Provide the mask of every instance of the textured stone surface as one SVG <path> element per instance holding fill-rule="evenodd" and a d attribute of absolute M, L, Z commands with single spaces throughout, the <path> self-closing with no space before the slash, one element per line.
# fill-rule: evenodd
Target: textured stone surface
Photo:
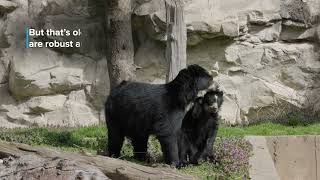
<path fill-rule="evenodd" d="M 280 178 L 284 180 L 296 180 L 300 179 L 317 180 L 319 179 L 317 173 L 320 162 L 319 161 L 318 154 L 319 150 L 318 146 L 319 138 L 318 136 L 285 136 L 281 137 L 266 137 L 270 153 L 272 157 Z"/>
<path fill-rule="evenodd" d="M 22 127 L 35 125 L 44 126 L 69 126 L 74 127 L 98 124 L 101 110 L 107 94 L 109 90 L 106 62 L 104 55 L 104 42 L 103 17 L 104 19 L 102 1 L 78 0 L 74 1 L 52 0 L 31 1 L 19 0 L 9 3 L 18 5 L 11 11 L 0 11 L 3 13 L 8 13 L 5 18 L 0 18 L 0 45 L 1 49 L 0 68 L 0 103 L 1 109 L 0 114 L 2 127 Z M 81 28 L 82 34 L 80 37 L 68 38 L 47 37 L 50 39 L 55 39 L 63 41 L 68 41 L 72 40 L 81 42 L 83 46 L 80 48 L 68 49 L 52 49 L 42 48 L 26 49 L 24 43 L 25 33 L 24 31 L 25 27 L 58 29 L 65 28 L 72 30 Z M 5 1 L 0 1 L 0 6 Z M 31 41 L 35 40 L 30 36 Z"/>
<path fill-rule="evenodd" d="M 62 109 L 65 102 L 66 102 L 67 98 L 65 95 L 56 95 L 52 96 L 41 96 L 30 98 L 26 103 L 22 104 L 25 105 L 28 109 L 26 113 L 33 114 L 38 114 L 38 115 L 53 111 L 57 110 Z"/>
<path fill-rule="evenodd" d="M 309 135 L 305 136 L 272 136 L 268 137 L 262 136 L 249 136 L 245 138 L 253 145 L 253 155 L 250 159 L 250 168 L 249 173 L 251 179 L 269 179 L 298 180 L 300 179 L 317 180 L 319 179 L 319 166 L 320 162 L 319 153 L 319 140 L 320 136 L 314 136 Z"/>
<path fill-rule="evenodd" d="M 188 50 L 188 59 L 189 63 L 196 63 L 204 66 L 210 69 L 214 69 L 218 70 L 219 74 L 216 78 L 225 92 L 225 101 L 221 112 L 222 116 L 227 122 L 236 123 L 241 123 L 268 118 L 275 116 L 271 107 L 277 108 L 280 102 L 288 102 L 296 106 L 300 106 L 306 103 L 306 98 L 310 96 L 308 92 L 310 88 L 314 83 L 314 79 L 319 71 L 320 66 L 319 57 L 317 53 L 317 46 L 309 43 L 302 43 L 296 44 L 275 42 L 271 43 L 254 44 L 245 42 L 234 42 L 223 39 L 217 39 L 214 41 L 206 41 Z M 148 42 L 145 47 L 137 50 L 136 60 L 142 68 L 138 70 L 138 76 L 143 80 L 147 80 L 151 82 L 156 79 L 164 77 L 165 67 L 164 51 L 160 52 L 161 46 Z"/>
<path fill-rule="evenodd" d="M 316 35 L 317 35 L 316 31 L 317 29 L 316 27 L 310 28 L 305 29 L 307 28 L 296 27 L 292 27 L 284 25 L 283 28 L 280 39 L 287 42 L 310 41 L 317 41 Z"/>
<path fill-rule="evenodd" d="M 14 96 L 19 99 L 32 96 L 46 95 L 69 92 L 73 90 L 79 90 L 92 83 L 95 74 L 96 62 L 89 58 L 79 55 L 68 56 L 60 54 L 48 49 L 30 49 L 21 57 L 15 57 L 11 63 L 10 77 L 9 78 L 10 89 Z"/>
<path fill-rule="evenodd" d="M 67 15 L 56 15 L 54 16 L 46 16 L 44 28 L 47 29 L 67 29 L 72 31 L 80 29 L 81 31 L 81 36 L 79 37 L 70 36 L 66 37 L 67 36 L 61 37 L 54 36 L 47 37 L 52 40 L 56 40 L 64 42 L 72 41 L 81 43 L 81 48 L 61 48 L 57 50 L 64 53 L 71 54 L 78 53 L 92 58 L 96 60 L 103 58 L 105 45 L 103 39 L 105 39 L 104 34 L 104 30 L 101 22 L 81 17 L 71 17 Z"/>
<path fill-rule="evenodd" d="M 0 3 L 0 13 L 2 14 L 9 13 L 16 9 L 18 5 L 16 3 L 9 1 L 5 0 L 1 0 Z"/>
<path fill-rule="evenodd" d="M 189 34 L 188 44 L 193 46 L 205 39 L 210 39 L 221 36 L 232 37 L 236 37 L 240 35 L 243 35 L 249 31 L 248 23 L 257 24 L 268 24 L 270 21 L 281 20 L 280 11 L 280 0 L 265 1 L 259 0 L 252 0 L 249 2 L 245 0 L 227 0 L 229 1 L 215 0 L 210 1 L 204 0 L 185 0 L 185 17 Z M 148 32 L 152 28 L 152 33 L 147 33 L 152 35 L 152 38 L 159 40 L 165 40 L 164 26 L 165 16 L 165 9 L 163 3 L 157 2 L 159 0 L 153 0 L 146 5 L 142 5 L 135 13 L 139 15 L 144 15 L 148 12 L 150 14 L 147 19 L 152 22 L 151 26 L 147 25 Z"/>
<path fill-rule="evenodd" d="M 107 180 L 111 180 L 107 176 L 103 174 L 101 170 L 94 166 L 79 162 L 64 159 L 59 157 L 53 158 L 45 158 L 30 154 L 29 155 L 25 154 L 15 158 L 11 156 L 2 159 L 4 160 L 1 160 L 8 163 L 0 163 L 0 176 L 9 179 L 54 179 L 58 180 L 77 179 L 86 179 Z"/>
<path fill-rule="evenodd" d="M 318 42 L 319 44 L 320 42 L 320 24 L 316 29 L 316 39 Z"/>
<path fill-rule="evenodd" d="M 99 122 L 99 112 L 91 108 L 88 104 L 84 90 L 70 92 L 69 96 L 62 95 L 46 96 L 34 97 L 25 102 L 20 104 L 16 106 L 3 104 L 0 108 L 1 113 L 3 118 L 7 118 L 9 122 L 17 125 L 26 126 L 38 125 L 39 126 L 67 127 L 78 127 L 92 125 L 97 125 Z"/>
<path fill-rule="evenodd" d="M 249 136 L 245 138 L 252 144 L 253 148 L 253 156 L 250 157 L 249 162 L 250 166 L 249 173 L 250 178 L 254 180 L 271 180 L 269 179 L 276 180 L 280 180 L 280 178 L 276 169 L 272 158 L 269 152 L 267 142 L 265 137 L 261 136 Z"/>
<path fill-rule="evenodd" d="M 0 83 L 5 83 L 7 80 L 7 75 L 8 73 L 7 74 L 7 69 L 4 65 L 4 64 L 1 63 L 1 59 L 0 61 Z"/>
<path fill-rule="evenodd" d="M 320 1 L 316 0 L 304 0 L 302 1 L 298 0 L 282 0 L 280 13 L 282 17 L 286 19 L 290 19 L 294 21 L 305 23 L 307 25 L 309 25 L 314 24 L 319 22 L 320 10 Z"/>
<path fill-rule="evenodd" d="M 0 116 L 0 120 L 1 128 L 6 128 L 10 129 L 15 128 L 26 128 L 29 126 L 21 124 L 14 122 L 8 121 L 8 119 L 9 118 L 5 117 Z"/>
<path fill-rule="evenodd" d="M 197 63 L 207 68 L 218 72 L 216 79 L 225 91 L 225 101 L 221 113 L 224 120 L 231 123 L 246 123 L 266 119 L 278 118 L 282 110 L 291 106 L 299 108 L 316 107 L 316 103 L 310 101 L 310 99 L 318 99 L 318 95 L 313 94 L 318 90 L 314 85 L 319 77 L 320 68 L 318 40 L 317 10 L 318 1 L 299 1 L 279 0 L 269 1 L 253 0 L 249 1 L 217 0 L 209 1 L 201 0 L 197 1 L 186 0 L 185 13 L 188 31 L 188 64 Z M 137 39 L 141 45 L 137 50 L 135 58 L 136 63 L 143 68 L 138 70 L 138 76 L 142 81 L 157 82 L 164 77 L 166 62 L 163 56 L 164 52 L 163 46 L 149 38 L 159 41 L 165 40 L 163 24 L 164 17 L 163 8 L 160 3 L 149 2 L 147 6 L 141 6 L 140 12 L 148 12 L 149 16 L 139 19 L 138 22 L 153 22 L 144 26 L 137 26 Z M 298 7 L 302 7 L 302 12 L 298 9 Z"/>
<path fill-rule="evenodd" d="M 9 92 L 9 89 L 8 84 L 0 84 L 0 105 L 7 104 L 14 104 L 15 102 L 14 98 L 12 97 L 11 96 Z"/>
<path fill-rule="evenodd" d="M 188 33 L 188 44 L 187 59 L 189 64 L 197 63 L 215 72 L 217 80 L 225 92 L 225 102 L 221 110 L 222 119 L 229 123 L 249 123 L 254 121 L 277 118 L 285 110 L 284 105 L 297 108 L 310 108 L 314 112 L 320 111 L 319 99 L 320 59 L 319 52 L 320 36 L 319 15 L 319 0 L 296 0 L 185 0 L 185 17 Z M 0 106 L 4 109 L 0 113 L 1 122 L 7 122 L 8 127 L 37 125 L 46 126 L 82 126 L 104 122 L 103 105 L 109 90 L 109 81 L 105 56 L 104 15 L 104 1 L 82 0 L 67 1 L 63 0 L 19 0 L 9 1 L 1 0 L 0 11 L 4 16 L 0 18 Z M 135 48 L 135 64 L 139 67 L 136 72 L 139 81 L 163 84 L 167 65 L 165 58 L 165 9 L 163 0 L 142 0 L 134 4 L 133 32 Z M 65 41 L 74 40 L 82 43 L 82 47 L 73 49 L 54 48 L 26 49 L 24 43 L 25 27 L 61 29 L 59 28 L 81 29 L 82 33 L 81 37 L 47 37 L 51 39 Z"/>

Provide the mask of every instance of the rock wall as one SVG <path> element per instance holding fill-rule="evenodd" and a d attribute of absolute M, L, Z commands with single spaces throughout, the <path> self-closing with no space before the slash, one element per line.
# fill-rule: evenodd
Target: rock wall
<path fill-rule="evenodd" d="M 312 111 L 320 111 L 320 60 L 319 55 L 320 29 L 319 23 L 320 15 L 320 0 L 209 0 L 185 0 L 185 19 L 188 31 L 188 64 L 197 63 L 215 72 L 217 80 L 225 92 L 225 103 L 222 110 L 222 118 L 228 123 L 242 123 L 269 118 L 275 110 L 286 104 L 301 108 L 312 107 Z M 96 124 L 104 121 L 102 107 L 109 90 L 107 63 L 105 58 L 104 23 L 104 5 L 102 0 L 75 0 L 71 1 L 59 0 L 0 0 L 0 121 L 1 127 L 25 127 L 33 125 L 46 126 L 70 126 L 75 127 Z M 166 65 L 165 58 L 165 23 L 164 4 L 162 0 L 138 0 L 133 9 L 134 14 L 133 18 L 135 53 L 135 62 L 139 67 L 136 73 L 139 81 L 158 83 L 164 82 Z M 47 48 L 25 49 L 25 27 L 61 29 L 81 29 L 83 33 L 81 37 L 82 47 L 71 49 L 51 49 Z M 46 37 L 50 39 L 71 40 L 67 38 Z"/>
<path fill-rule="evenodd" d="M 186 0 L 185 13 L 185 19 L 187 23 L 188 35 L 188 64 L 197 63 L 215 72 L 217 80 L 225 92 L 225 102 L 222 108 L 222 117 L 226 122 L 235 123 L 245 123 L 269 119 L 281 118 L 283 114 L 300 109 L 304 113 L 314 114 L 320 110 L 320 85 L 319 81 L 320 75 L 319 37 L 320 4 L 320 0 L 271 0 L 267 1 L 259 0 Z M 137 74 L 143 80 L 154 82 L 163 82 L 166 65 L 164 47 L 161 42 L 165 40 L 165 16 L 163 3 L 155 0 L 135 8 L 136 17 L 133 19 L 139 46 L 136 53 L 135 62 L 142 67 Z"/>
<path fill-rule="evenodd" d="M 104 17 L 103 5 L 100 1 L 77 0 L 73 1 L 57 0 L 16 0 L 10 1 L 0 0 L 1 24 L 0 32 L 1 36 L 0 83 L 0 122 L 2 127 L 24 127 L 33 125 L 46 126 L 67 126 L 76 127 L 97 124 L 103 120 L 101 111 L 103 103 L 108 92 L 109 83 L 107 72 L 107 63 L 104 53 L 105 48 L 104 35 Z M 31 27 L 36 29 L 49 28 L 59 30 L 65 28 L 71 30 L 81 28 L 82 32 L 82 36 L 78 39 L 83 45 L 79 48 L 68 49 L 58 48 L 53 49 L 45 48 L 25 48 L 25 27 Z M 68 41 L 72 39 L 61 37 L 46 37 L 50 39 L 58 39 L 62 41 Z"/>

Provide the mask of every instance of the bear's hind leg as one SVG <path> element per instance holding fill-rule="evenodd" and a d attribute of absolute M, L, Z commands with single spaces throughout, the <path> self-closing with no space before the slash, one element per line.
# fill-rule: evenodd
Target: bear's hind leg
<path fill-rule="evenodd" d="M 145 161 L 146 159 L 147 150 L 148 142 L 148 136 L 143 136 L 145 137 L 136 137 L 132 139 L 132 143 L 134 150 L 134 158 L 140 161 Z"/>
<path fill-rule="evenodd" d="M 173 135 L 165 137 L 158 137 L 159 141 L 160 141 L 161 147 L 163 154 L 164 159 L 166 163 L 172 166 L 178 166 L 179 164 L 179 154 L 178 150 L 177 137 Z"/>
<path fill-rule="evenodd" d="M 117 158 L 120 156 L 121 149 L 122 149 L 124 139 L 124 135 L 118 130 L 110 128 L 108 128 L 108 146 L 107 153 L 108 151 L 108 156 L 112 157 Z"/>

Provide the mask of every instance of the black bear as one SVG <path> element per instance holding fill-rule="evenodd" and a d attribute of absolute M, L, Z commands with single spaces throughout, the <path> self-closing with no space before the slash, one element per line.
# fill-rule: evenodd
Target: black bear
<path fill-rule="evenodd" d="M 199 91 L 207 89 L 214 84 L 212 76 L 203 68 L 197 65 L 191 65 L 180 71 L 175 79 L 166 84 L 152 84 L 124 81 L 118 86 L 112 90 L 105 104 L 106 120 L 108 131 L 108 138 L 107 155 L 115 157 L 119 157 L 125 136 L 130 138 L 134 149 L 135 159 L 144 160 L 146 156 L 148 139 L 150 134 L 154 134 L 160 142 L 165 162 L 174 166 L 178 165 L 179 161 L 177 138 L 177 134 L 181 127 L 182 120 L 187 112 L 187 108 L 193 103 L 196 98 Z"/>
<path fill-rule="evenodd" d="M 197 98 L 195 102 L 193 107 L 189 110 L 183 120 L 181 129 L 178 136 L 179 157 L 181 166 L 187 165 L 188 163 L 197 164 L 200 158 L 213 160 L 213 146 L 216 136 L 218 128 L 219 111 L 221 106 L 223 102 L 223 92 L 217 88 L 209 91 L 202 97 Z"/>

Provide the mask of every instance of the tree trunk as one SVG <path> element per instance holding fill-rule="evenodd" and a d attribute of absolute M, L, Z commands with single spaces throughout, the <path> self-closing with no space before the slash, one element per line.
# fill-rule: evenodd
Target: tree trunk
<path fill-rule="evenodd" d="M 70 180 L 79 179 L 102 179 L 130 180 L 153 179 L 157 180 L 163 179 L 190 180 L 195 178 L 187 175 L 178 173 L 176 170 L 168 168 L 153 168 L 117 159 L 101 156 L 97 156 L 74 153 L 60 152 L 59 151 L 41 147 L 34 147 L 22 144 L 0 142 L 0 179 L 41 179 L 39 180 L 52 179 Z"/>
<path fill-rule="evenodd" d="M 106 25 L 107 51 L 108 69 L 110 80 L 110 84 L 111 90 L 123 80 L 129 80 L 135 77 L 134 73 L 135 69 L 134 62 L 134 49 L 132 36 L 131 19 L 131 0 L 106 0 Z"/>
<path fill-rule="evenodd" d="M 186 43 L 187 39 L 186 26 L 184 20 L 183 0 L 166 0 L 166 13 L 167 33 L 167 39 L 166 58 L 168 63 L 167 82 L 171 81 L 176 77 L 180 70 L 186 67 Z"/>

